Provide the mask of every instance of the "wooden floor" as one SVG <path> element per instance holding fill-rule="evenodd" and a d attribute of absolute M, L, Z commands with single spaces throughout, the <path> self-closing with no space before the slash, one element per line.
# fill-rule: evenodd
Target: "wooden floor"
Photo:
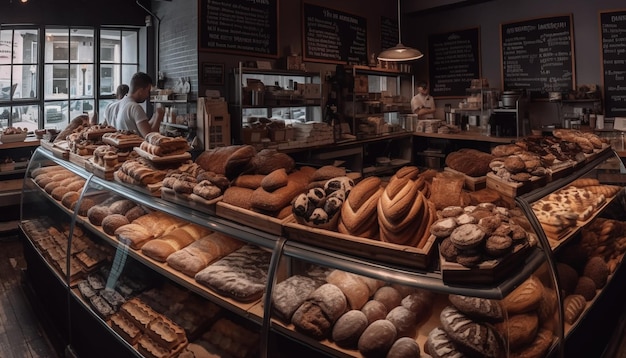
<path fill-rule="evenodd" d="M 22 284 L 22 272 L 26 267 L 21 243 L 16 236 L 0 232 L 0 358 L 55 358 L 60 357 L 48 340 L 33 308 L 30 304 Z M 602 358 L 626 358 L 626 330 L 622 327 L 626 326 L 626 316 L 621 318 L 622 324 L 615 332 L 613 343 Z"/>
<path fill-rule="evenodd" d="M 0 357 L 5 358 L 54 358 L 58 356 L 46 336 L 22 287 L 22 271 L 26 266 L 22 251 L 22 244 L 15 235 L 5 236 L 0 235 Z"/>

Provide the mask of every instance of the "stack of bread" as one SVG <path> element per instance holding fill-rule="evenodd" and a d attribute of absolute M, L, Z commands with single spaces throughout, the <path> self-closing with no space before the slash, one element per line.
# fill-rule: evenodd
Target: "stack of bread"
<path fill-rule="evenodd" d="M 150 211 L 149 210 L 128 199 L 125 199 L 118 196 L 111 196 L 105 200 L 91 207 L 87 212 L 87 216 L 91 224 L 97 226 L 102 226 L 102 230 L 109 235 L 113 235 L 115 231 L 118 227 L 131 222 L 137 218 L 146 214 Z"/>
<path fill-rule="evenodd" d="M 76 204 L 84 187 L 85 179 L 60 166 L 50 166 L 48 167 L 42 167 L 34 169 L 30 174 L 36 184 L 47 192 L 56 200 L 61 201 L 62 205 L 70 210 L 74 210 Z M 85 214 L 82 210 L 80 214 Z"/>
<path fill-rule="evenodd" d="M 613 273 L 618 265 L 621 261 L 626 250 L 626 223 L 617 220 L 600 218 L 596 218 L 589 226 L 583 228 L 581 232 L 581 238 L 580 245 L 587 257 L 594 256 L 603 256 L 608 265 L 611 273 Z"/>
<path fill-rule="evenodd" d="M 581 148 L 582 152 L 586 154 L 590 154 L 594 152 L 594 150 L 599 150 L 603 148 L 604 144 L 603 140 L 597 135 L 591 132 L 584 132 L 576 130 L 561 129 L 553 130 L 553 135 L 558 138 L 568 142 L 577 144 Z"/>
<path fill-rule="evenodd" d="M 468 206 L 464 207 L 456 206 L 447 207 L 440 211 L 440 218 L 431 225 L 430 232 L 440 240 L 440 254 L 447 262 L 455 262 L 467 267 L 474 267 L 487 260 L 498 259 L 514 251 L 518 247 L 534 243 L 530 238 L 525 228 L 519 224 L 524 218 L 503 207 L 499 207 L 491 203 L 482 203 L 476 206 Z"/>
<path fill-rule="evenodd" d="M 127 148 L 131 147 L 140 146 L 144 139 L 139 135 L 133 132 L 125 130 L 120 130 L 110 133 L 106 133 L 102 135 L 102 139 L 103 143 L 114 146 L 118 148 Z"/>
<path fill-rule="evenodd" d="M 402 357 L 398 352 L 407 350 L 419 356 L 420 348 L 415 339 L 418 329 L 430 315 L 434 302 L 434 295 L 428 291 L 400 286 L 388 285 L 381 281 L 339 270 L 331 270 L 324 281 L 305 275 L 293 276 L 277 285 L 273 298 L 274 304 L 279 306 L 273 310 L 281 320 L 292 323 L 297 331 L 319 340 L 328 339 L 344 349 L 358 350 L 363 356 Z"/>
<path fill-rule="evenodd" d="M 138 187 L 148 191 L 153 195 L 160 196 L 160 191 L 162 186 L 162 182 L 166 175 L 167 171 L 156 166 L 149 160 L 141 157 L 125 161 L 114 174 L 116 180 L 129 185 Z"/>
<path fill-rule="evenodd" d="M 380 240 L 385 242 L 422 248 L 430 236 L 429 227 L 435 221 L 436 215 L 435 205 L 428 200 L 421 190 L 427 188 L 424 177 L 420 176 L 418 167 L 407 166 L 397 171 L 392 177 L 380 196 L 377 207 L 380 232 Z"/>
<path fill-rule="evenodd" d="M 73 153 L 84 156 L 93 154 L 94 150 L 99 146 L 103 144 L 102 138 L 103 134 L 116 132 L 116 128 L 106 125 L 80 125 L 67 134 L 66 139 L 69 150 Z"/>
<path fill-rule="evenodd" d="M 143 151 L 153 156 L 162 157 L 174 156 L 186 153 L 190 148 L 189 144 L 185 138 L 181 137 L 170 137 L 162 135 L 157 132 L 151 132 L 145 136 L 144 141 L 140 144 L 139 148 Z"/>

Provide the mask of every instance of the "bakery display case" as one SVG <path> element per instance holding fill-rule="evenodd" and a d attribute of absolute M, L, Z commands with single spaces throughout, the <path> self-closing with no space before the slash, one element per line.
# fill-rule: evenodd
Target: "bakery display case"
<path fill-rule="evenodd" d="M 454 220 L 454 228 L 442 224 L 433 233 L 420 265 L 408 264 L 401 249 L 387 256 L 355 240 L 347 246 L 329 244 L 330 240 L 299 240 L 292 221 L 277 224 L 284 229 L 269 232 L 252 226 L 245 221 L 165 200 L 121 183 L 101 178 L 41 147 L 31 159 L 24 182 L 20 226 L 28 268 L 26 272 L 27 283 L 67 346 L 78 356 L 173 356 L 209 346 L 221 352 L 233 348 L 228 342 L 237 341 L 240 351 L 227 353 L 234 357 L 281 356 L 286 348 L 303 356 L 363 357 L 390 351 L 428 352 L 434 358 L 443 347 L 482 356 L 561 356 L 578 347 L 577 338 L 598 328 L 592 325 L 610 303 L 625 298 L 618 286 L 623 252 L 623 187 L 626 170 L 611 149 L 597 153 L 566 175 L 515 199 L 509 207 L 485 203 L 459 208 L 440 209 L 437 214 Z M 480 247 L 472 247 L 471 217 L 493 226 Z M 466 242 L 466 249 L 453 255 L 443 246 L 446 239 Z M 480 250 L 483 259 L 478 265 L 466 262 Z M 463 226 L 463 235 L 448 232 Z M 507 235 L 512 241 L 498 239 Z"/>

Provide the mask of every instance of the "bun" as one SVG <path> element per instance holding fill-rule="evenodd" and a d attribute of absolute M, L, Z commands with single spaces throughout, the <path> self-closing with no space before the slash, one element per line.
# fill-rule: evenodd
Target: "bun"
<path fill-rule="evenodd" d="M 419 358 L 421 355 L 421 351 L 418 343 L 412 338 L 406 337 L 402 337 L 397 340 L 392 346 L 386 356 L 386 358 Z"/>
<path fill-rule="evenodd" d="M 395 326 L 389 320 L 377 320 L 369 325 L 358 340 L 358 348 L 361 354 L 365 357 L 384 357 L 395 341 L 397 333 Z"/>
<path fill-rule="evenodd" d="M 115 231 L 120 227 L 129 223 L 128 219 L 124 215 L 118 214 L 112 214 L 105 217 L 101 222 L 104 232 L 110 235 L 114 235 Z"/>
<path fill-rule="evenodd" d="M 356 348 L 359 339 L 362 333 L 364 332 L 368 325 L 368 320 L 364 313 L 359 310 L 350 310 L 340 317 L 334 325 L 332 331 L 332 338 L 338 346 L 346 348 Z"/>

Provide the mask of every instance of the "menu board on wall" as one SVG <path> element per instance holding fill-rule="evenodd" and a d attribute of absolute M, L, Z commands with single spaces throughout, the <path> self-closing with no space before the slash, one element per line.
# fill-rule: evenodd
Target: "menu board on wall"
<path fill-rule="evenodd" d="M 429 79 L 430 93 L 435 97 L 460 97 L 466 95 L 466 89 L 470 87 L 472 79 L 480 78 L 480 28 L 471 28 L 462 30 L 438 34 L 431 34 L 428 38 L 428 51 Z"/>
<path fill-rule="evenodd" d="M 558 16 L 534 19 L 518 22 L 502 24 L 500 32 L 503 90 L 525 90 L 533 98 L 548 98 L 550 92 L 557 92 L 566 93 L 574 88 L 574 60 L 572 22 L 571 15 Z"/>
<path fill-rule="evenodd" d="M 309 61 L 320 62 L 362 64 L 367 64 L 368 60 L 367 43 L 367 22 L 365 18 L 339 11 L 306 3 L 303 3 L 303 33 L 304 59 Z"/>
<path fill-rule="evenodd" d="M 626 117 L 626 10 L 618 11 L 604 12 L 600 13 L 601 39 L 603 76 L 604 98 L 605 115 L 608 117 Z"/>
<path fill-rule="evenodd" d="M 256 55 L 266 57 L 278 57 L 278 51 L 278 0 L 201 0 L 200 5 L 200 11 L 199 20 L 200 24 L 199 35 L 199 48 L 224 52 L 240 53 L 248 55 Z"/>
<path fill-rule="evenodd" d="M 381 50 L 387 49 L 395 46 L 399 43 L 398 23 L 397 19 L 389 18 L 381 15 Z"/>

